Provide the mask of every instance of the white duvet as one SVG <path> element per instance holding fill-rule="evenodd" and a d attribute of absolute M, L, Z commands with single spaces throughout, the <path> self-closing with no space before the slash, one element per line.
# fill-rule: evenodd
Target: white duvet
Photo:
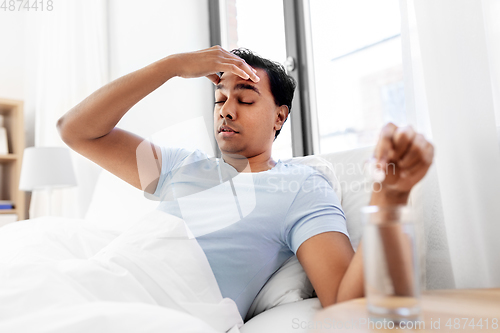
<path fill-rule="evenodd" d="M 0 228 L 0 332 L 60 333 L 93 332 L 119 333 L 134 332 L 237 332 L 243 323 L 235 303 L 230 299 L 222 297 L 214 276 L 202 250 L 185 226 L 184 221 L 159 211 L 154 211 L 123 233 L 102 229 L 84 220 L 56 218 L 40 218 L 13 223 Z"/>

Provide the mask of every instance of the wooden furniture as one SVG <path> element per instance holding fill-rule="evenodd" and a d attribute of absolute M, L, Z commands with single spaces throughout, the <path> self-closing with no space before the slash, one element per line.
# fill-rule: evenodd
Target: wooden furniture
<path fill-rule="evenodd" d="M 25 219 L 25 193 L 19 190 L 19 181 L 23 154 L 25 146 L 24 133 L 23 106 L 23 102 L 18 100 L 0 99 L 0 113 L 4 119 L 4 126 L 7 131 L 9 153 L 0 155 L 0 200 L 7 200 L 12 201 L 14 205 L 14 209 L 0 209 L 0 219 L 3 214 L 16 214 L 19 220 Z"/>
<path fill-rule="evenodd" d="M 310 332 L 391 332 L 395 331 L 404 332 L 414 331 L 427 332 L 500 332 L 500 289 L 456 289 L 452 290 L 437 290 L 427 291 L 423 293 L 421 301 L 423 315 L 420 322 L 415 323 L 415 327 L 398 327 L 397 323 L 392 330 L 387 323 L 384 327 L 381 322 L 377 328 L 373 321 L 369 324 L 365 298 L 361 298 L 333 305 L 318 312 L 314 318 L 308 323 Z"/>

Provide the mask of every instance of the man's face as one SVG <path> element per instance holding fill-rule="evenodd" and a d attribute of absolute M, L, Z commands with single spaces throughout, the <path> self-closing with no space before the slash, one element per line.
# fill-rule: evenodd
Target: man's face
<path fill-rule="evenodd" d="M 287 107 L 277 107 L 270 89 L 269 79 L 265 70 L 256 68 L 260 81 L 256 83 L 250 80 L 245 80 L 231 73 L 224 73 L 216 89 L 215 95 L 214 122 L 214 133 L 220 149 L 223 154 L 239 155 L 248 158 L 258 155 L 271 150 L 276 128 L 280 129 L 284 120 L 282 111 L 280 117 L 280 110 Z"/>

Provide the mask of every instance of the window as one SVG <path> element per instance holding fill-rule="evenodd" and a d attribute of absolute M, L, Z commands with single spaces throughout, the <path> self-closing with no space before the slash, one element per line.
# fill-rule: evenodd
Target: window
<path fill-rule="evenodd" d="M 290 56 L 294 58 L 295 69 L 291 73 L 297 78 L 300 91 L 295 93 L 295 99 L 292 117 L 288 120 L 274 145 L 273 156 L 280 158 L 292 157 L 292 135 L 297 146 L 293 147 L 296 154 L 323 154 L 376 144 L 381 126 L 390 121 L 403 126 L 406 122 L 402 60 L 399 0 L 214 0 L 219 6 L 217 12 L 222 46 L 227 49 L 246 47 L 255 51 L 263 56 L 282 63 Z M 298 113 L 299 122 L 293 124 L 293 134 L 290 125 L 294 118 L 294 113 Z"/>
<path fill-rule="evenodd" d="M 318 132 L 320 153 L 328 153 L 376 144 L 381 126 L 390 121 L 399 124 L 405 124 L 403 71 L 402 64 L 400 16 L 398 0 L 317 0 L 309 2 L 316 96 Z"/>

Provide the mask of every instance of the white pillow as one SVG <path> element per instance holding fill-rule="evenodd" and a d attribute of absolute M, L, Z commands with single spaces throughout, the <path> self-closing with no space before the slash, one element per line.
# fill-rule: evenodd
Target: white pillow
<path fill-rule="evenodd" d="M 250 319 L 260 313 L 280 305 L 294 302 L 305 299 L 311 298 L 313 294 L 313 287 L 296 256 L 293 255 L 275 272 L 261 290 L 253 302 L 247 314 L 245 321 Z"/>
<path fill-rule="evenodd" d="M 240 329 L 240 333 L 262 333 L 266 332 L 279 333 L 301 333 L 312 332 L 315 330 L 310 330 L 308 323 L 311 323 L 314 319 L 315 314 L 322 308 L 318 298 L 313 298 L 298 302 L 290 303 L 285 305 L 276 307 L 257 316 L 246 322 Z M 331 333 L 335 332 L 333 329 Z"/>
<path fill-rule="evenodd" d="M 148 213 L 156 209 L 160 202 L 148 199 L 144 196 L 144 192 L 132 186 L 106 170 L 104 168 L 100 174 L 94 191 L 90 205 L 85 217 L 88 222 L 95 223 L 104 228 L 122 231 L 126 230 Z"/>
<path fill-rule="evenodd" d="M 310 155 L 308 156 L 291 158 L 286 160 L 282 161 L 283 163 L 294 164 L 298 164 L 310 166 L 323 175 L 324 175 L 327 180 L 334 190 L 340 201 L 342 201 L 342 196 L 341 185 L 337 177 L 334 169 L 332 165 L 329 161 L 324 158 L 329 156 L 327 155 L 322 157 L 318 155 Z"/>
<path fill-rule="evenodd" d="M 341 190 L 342 194 L 341 201 L 342 208 L 345 214 L 348 232 L 352 246 L 356 250 L 362 237 L 363 227 L 361 208 L 369 204 L 372 191 L 372 182 L 366 177 L 364 172 L 366 161 L 373 155 L 374 147 L 370 146 L 346 151 L 323 155 L 326 160 L 332 164 L 336 176 L 340 183 Z"/>
<path fill-rule="evenodd" d="M 364 174 L 365 162 L 373 155 L 373 147 L 368 147 L 347 151 L 319 156 L 315 155 L 293 158 L 282 162 L 287 163 L 295 163 L 308 165 L 324 175 L 332 186 L 340 200 L 346 217 L 347 227 L 352 245 L 355 250 L 361 239 L 362 233 L 361 207 L 368 205 L 371 194 L 371 183 L 367 181 Z M 296 256 L 292 256 L 275 272 L 257 295 L 248 312 L 245 320 L 248 320 L 260 313 L 276 306 L 298 301 L 313 297 L 313 288 L 308 278 Z"/>

